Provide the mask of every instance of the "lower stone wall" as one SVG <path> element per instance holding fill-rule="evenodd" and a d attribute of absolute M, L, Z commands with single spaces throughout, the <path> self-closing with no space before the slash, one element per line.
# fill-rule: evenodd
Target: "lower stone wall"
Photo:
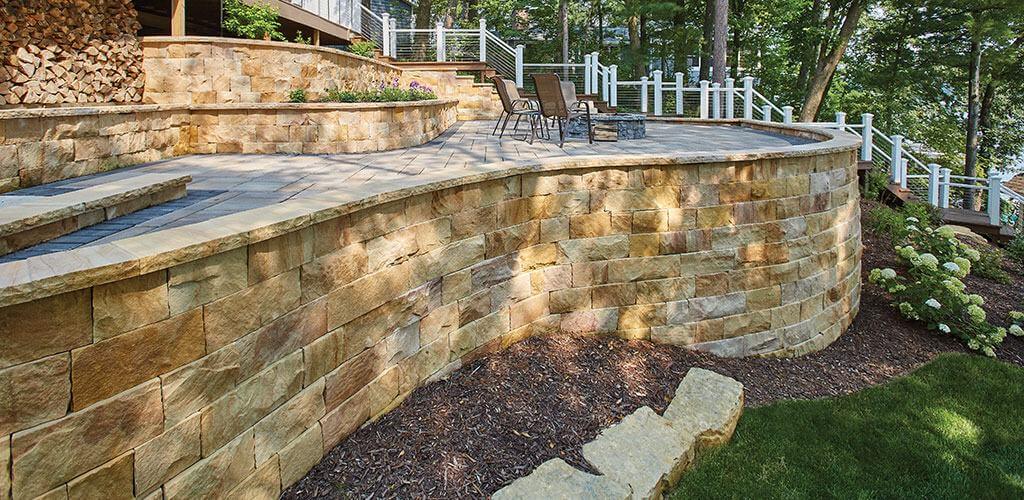
<path fill-rule="evenodd" d="M 476 83 L 473 76 L 460 76 L 454 71 L 404 70 L 401 80 L 404 86 L 414 81 L 432 87 L 440 98 L 459 99 L 458 112 L 458 119 L 463 121 L 476 120 L 493 120 L 498 118 L 503 109 L 500 99 L 492 83 Z"/>
<path fill-rule="evenodd" d="M 481 169 L 478 176 L 345 205 L 317 199 L 300 200 L 104 246 L 66 253 L 63 270 L 83 259 L 99 267 L 0 289 L 0 414 L 0 497 L 29 498 L 40 495 L 168 498 L 273 496 L 303 476 L 324 454 L 361 425 L 399 404 L 414 388 L 447 375 L 469 361 L 532 335 L 567 333 L 607 334 L 684 345 L 728 356 L 802 354 L 828 345 L 849 325 L 859 306 L 860 237 L 855 142 L 845 149 L 799 156 L 683 164 L 602 157 L 583 167 L 542 171 Z"/>
<path fill-rule="evenodd" d="M 193 153 L 320 153 L 369 152 L 408 147 L 425 143 L 439 135 L 457 121 L 456 101 L 438 100 L 407 103 L 335 104 L 148 105 L 93 108 L 38 109 L 0 111 L 0 192 L 101 172 L 125 166 Z"/>

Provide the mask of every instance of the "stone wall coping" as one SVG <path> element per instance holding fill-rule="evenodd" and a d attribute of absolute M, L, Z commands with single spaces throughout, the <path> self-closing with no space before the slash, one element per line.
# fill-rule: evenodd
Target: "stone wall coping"
<path fill-rule="evenodd" d="M 357 55 L 350 52 L 332 48 L 291 42 L 242 39 L 225 37 L 195 36 L 146 36 L 139 39 L 144 48 L 146 44 L 186 43 L 199 44 L 203 43 L 224 46 L 243 46 L 259 48 L 271 48 L 298 51 L 312 51 L 333 54 L 351 58 L 362 62 L 375 64 L 395 71 L 402 72 L 402 68 L 375 59 Z"/>
<path fill-rule="evenodd" d="M 87 116 L 113 114 L 123 114 L 157 112 L 206 111 L 246 111 L 250 110 L 319 111 L 360 111 L 378 109 L 409 108 L 454 104 L 458 103 L 458 99 L 432 99 L 434 100 L 388 102 L 350 103 L 226 103 L 204 104 L 166 104 L 120 105 L 80 107 L 28 108 L 0 110 L 0 120 L 42 118 Z"/>
<path fill-rule="evenodd" d="M 852 134 L 815 127 L 740 120 L 714 120 L 714 124 L 732 124 L 792 135 L 820 138 L 818 143 L 747 152 L 683 153 L 672 155 L 600 155 L 499 162 L 471 166 L 458 172 L 442 170 L 422 174 L 386 184 L 370 184 L 357 191 L 332 192 L 235 213 L 191 225 L 177 227 L 112 242 L 0 264 L 0 307 L 12 305 L 149 273 L 268 239 L 363 209 L 434 191 L 529 173 L 597 168 L 678 165 L 793 158 L 853 151 L 859 147 L 861 140 Z"/>

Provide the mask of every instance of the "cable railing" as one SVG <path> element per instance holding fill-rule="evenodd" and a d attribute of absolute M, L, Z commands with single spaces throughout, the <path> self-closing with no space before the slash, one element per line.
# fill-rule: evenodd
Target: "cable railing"
<path fill-rule="evenodd" d="M 360 4 L 359 15 L 359 22 L 360 32 L 366 39 L 375 43 L 377 47 L 383 47 L 383 31 L 384 22 L 383 18 L 372 11 L 364 5 Z"/>

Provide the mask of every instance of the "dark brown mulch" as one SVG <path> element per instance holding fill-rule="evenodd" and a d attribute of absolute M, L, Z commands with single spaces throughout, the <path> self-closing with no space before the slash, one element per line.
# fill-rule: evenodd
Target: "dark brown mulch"
<path fill-rule="evenodd" d="M 585 469 L 580 447 L 624 416 L 645 404 L 661 412 L 689 367 L 704 367 L 735 378 L 744 383 L 748 407 L 780 400 L 816 398 L 846 394 L 908 372 L 943 352 L 966 352 L 956 339 L 935 334 L 899 317 L 876 288 L 864 283 L 860 313 L 850 329 L 827 349 L 796 359 L 724 359 L 651 342 L 588 337 L 532 338 L 487 359 L 478 360 L 454 373 L 449 379 L 417 389 L 407 401 L 375 423 L 357 431 L 328 454 L 305 478 L 284 492 L 282 498 L 477 498 L 486 496 L 551 458 L 558 457 Z M 1024 281 L 1016 271 L 1009 285 L 976 278 L 968 282 L 970 289 L 988 298 L 986 306 L 994 321 L 1024 300 Z M 865 230 L 864 274 L 874 267 L 892 267 L 896 263 L 891 243 Z M 998 351 L 1002 360 L 1024 366 L 1024 339 L 1008 338 Z"/>

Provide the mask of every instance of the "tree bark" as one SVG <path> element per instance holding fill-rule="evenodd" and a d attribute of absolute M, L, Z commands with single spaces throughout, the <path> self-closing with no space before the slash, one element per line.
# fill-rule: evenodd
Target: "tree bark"
<path fill-rule="evenodd" d="M 569 64 L 569 34 L 568 11 L 568 0 L 560 0 L 558 12 L 560 29 L 561 31 L 561 51 L 563 64 Z"/>
<path fill-rule="evenodd" d="M 630 52 L 632 57 L 633 78 L 638 81 L 644 74 L 644 66 L 640 54 L 641 50 L 640 19 L 638 15 L 633 15 L 628 18 L 627 22 Z"/>
<path fill-rule="evenodd" d="M 828 85 L 848 45 L 849 41 L 856 30 L 861 15 L 865 9 L 865 0 L 852 0 L 838 35 L 834 46 L 819 63 L 816 71 L 809 85 L 800 114 L 800 121 L 814 121 L 819 113 Z"/>
<path fill-rule="evenodd" d="M 714 13 L 713 5 L 715 0 L 705 0 L 705 8 L 703 28 L 703 35 L 701 43 L 701 53 L 699 71 L 699 80 L 709 80 L 710 76 L 711 51 L 714 23 L 713 24 Z"/>
<path fill-rule="evenodd" d="M 980 40 L 972 37 L 970 52 L 969 84 L 968 89 L 968 110 L 964 176 L 975 177 L 977 173 L 978 147 L 979 143 L 978 130 L 980 118 L 980 86 L 981 58 L 982 54 Z M 975 190 L 969 189 L 965 191 L 964 206 L 971 208 L 975 207 Z"/>
<path fill-rule="evenodd" d="M 733 78 L 738 78 L 740 73 L 742 38 L 742 30 L 734 26 L 732 33 L 732 45 L 731 47 L 732 61 L 731 65 Z M 738 21 L 742 18 L 743 13 L 745 9 L 745 0 L 736 0 L 736 7 L 733 11 L 734 18 Z"/>
<path fill-rule="evenodd" d="M 727 57 L 728 15 L 729 0 L 715 0 L 714 17 L 713 56 L 713 63 L 712 77 L 714 83 L 723 84 L 726 77 Z"/>

